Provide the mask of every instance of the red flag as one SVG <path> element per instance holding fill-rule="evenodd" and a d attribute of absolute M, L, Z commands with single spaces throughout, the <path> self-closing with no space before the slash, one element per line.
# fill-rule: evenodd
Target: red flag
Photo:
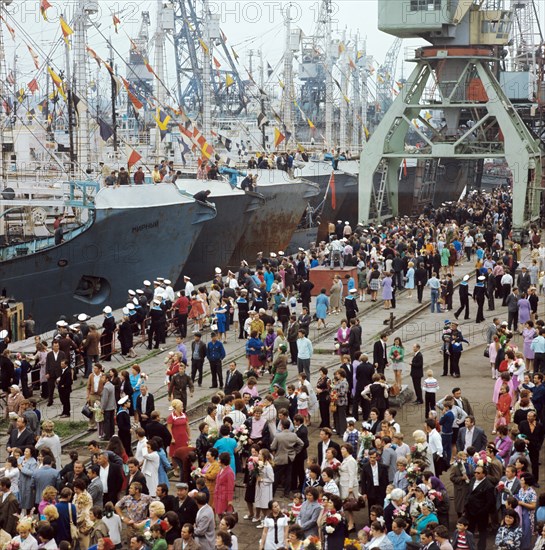
<path fill-rule="evenodd" d="M 36 79 L 34 77 L 28 84 L 28 89 L 34 94 L 39 88 L 38 84 Z"/>
<path fill-rule="evenodd" d="M 128 160 L 127 164 L 129 171 L 132 166 L 133 166 L 143 157 L 136 151 L 134 150 L 133 149 Z"/>
<path fill-rule="evenodd" d="M 115 15 L 117 14 L 112 14 L 113 24 L 114 24 L 116 35 L 118 32 L 118 26 L 121 22 L 119 18 Z"/>
<path fill-rule="evenodd" d="M 45 21 L 46 20 L 47 22 L 47 13 L 46 15 L 47 9 L 48 9 L 52 6 L 51 5 L 48 1 L 49 0 L 41 0 L 40 3 L 40 10 L 42 15 Z"/>
<path fill-rule="evenodd" d="M 334 172 L 332 172 L 330 179 L 329 184 L 331 191 L 331 206 L 334 211 L 336 208 L 336 196 L 335 181 Z"/>
<path fill-rule="evenodd" d="M 15 31 L 0 14 L 0 19 L 3 21 L 11 35 L 13 40 L 15 40 L 16 36 L 15 35 Z"/>
<path fill-rule="evenodd" d="M 38 71 L 40 67 L 39 64 L 39 59 L 37 55 L 29 45 L 27 43 L 27 47 L 33 59 L 36 68 Z"/>

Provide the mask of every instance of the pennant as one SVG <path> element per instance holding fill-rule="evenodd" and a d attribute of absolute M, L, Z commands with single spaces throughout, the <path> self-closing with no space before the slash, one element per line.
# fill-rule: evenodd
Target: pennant
<path fill-rule="evenodd" d="M 428 111 L 426 111 L 425 116 L 425 120 L 428 121 L 433 118 L 432 114 Z"/>
<path fill-rule="evenodd" d="M 315 126 L 311 120 L 307 118 L 307 122 L 309 126 L 311 129 L 315 129 Z"/>
<path fill-rule="evenodd" d="M 40 11 L 43 18 L 43 19 L 47 21 L 47 9 L 48 9 L 52 7 L 48 0 L 40 0 Z"/>
<path fill-rule="evenodd" d="M 368 140 L 370 136 L 370 133 L 367 127 L 364 124 L 364 127 L 363 127 L 366 140 Z"/>
<path fill-rule="evenodd" d="M 285 135 L 286 143 L 289 142 L 290 139 L 292 135 L 292 133 L 291 133 L 287 131 L 286 131 Z"/>
<path fill-rule="evenodd" d="M 129 99 L 136 110 L 142 109 L 143 108 L 143 104 L 130 89 L 130 84 L 126 79 L 122 78 L 122 81 L 126 89 Z M 113 75 L 113 69 L 111 72 L 112 72 Z"/>
<path fill-rule="evenodd" d="M 22 103 L 26 97 L 24 88 L 21 88 L 17 93 L 17 99 L 19 103 Z"/>
<path fill-rule="evenodd" d="M 340 83 L 334 78 L 332 78 L 333 81 L 338 88 L 341 92 L 343 91 Z"/>
<path fill-rule="evenodd" d="M 132 151 L 127 162 L 128 169 L 130 170 L 131 167 L 135 165 L 138 161 L 142 159 L 142 157 L 137 151 L 133 150 Z"/>
<path fill-rule="evenodd" d="M 218 71 L 221 67 L 221 65 L 217 58 L 214 55 L 213 60 L 213 62 L 217 70 L 218 68 Z"/>
<path fill-rule="evenodd" d="M 66 96 L 62 80 L 53 70 L 49 65 L 47 68 L 48 72 L 57 88 L 60 95 L 66 100 Z"/>
<path fill-rule="evenodd" d="M 278 128 L 275 128 L 274 133 L 274 147 L 277 148 L 286 138 L 286 136 L 282 134 Z"/>
<path fill-rule="evenodd" d="M 35 109 L 33 108 L 27 112 L 27 116 L 28 120 L 32 120 L 34 118 L 35 114 Z"/>
<path fill-rule="evenodd" d="M 33 95 L 39 88 L 38 83 L 36 79 L 34 77 L 28 84 L 28 88 L 31 92 Z"/>
<path fill-rule="evenodd" d="M 97 63 L 100 68 L 101 62 L 102 60 L 94 50 L 88 46 L 86 46 L 86 50 L 90 57 L 94 59 Z"/>
<path fill-rule="evenodd" d="M 227 42 L 227 38 L 223 31 L 220 28 L 221 37 L 223 42 L 225 43 Z"/>
<path fill-rule="evenodd" d="M 350 100 L 347 96 L 343 94 L 343 97 L 346 103 L 349 104 L 350 104 Z"/>
<path fill-rule="evenodd" d="M 279 79 L 279 81 L 278 81 L 281 88 L 282 89 L 284 90 L 285 89 L 285 85 L 283 81 Z"/>
<path fill-rule="evenodd" d="M 42 112 L 47 111 L 48 103 L 48 99 L 46 98 L 40 102 L 37 106 L 41 113 Z"/>
<path fill-rule="evenodd" d="M 379 83 L 384 83 L 384 80 L 381 75 L 377 75 L 377 79 Z"/>
<path fill-rule="evenodd" d="M 160 109 L 157 109 L 157 116 L 154 116 L 155 121 L 156 119 L 157 125 L 161 131 L 167 131 L 168 129 L 168 125 L 171 120 L 171 116 L 166 113 Z"/>
<path fill-rule="evenodd" d="M 199 42 L 203 51 L 205 55 L 209 55 L 209 48 L 206 44 L 202 38 L 199 38 Z"/>
<path fill-rule="evenodd" d="M 271 77 L 274 71 L 271 65 L 267 61 L 267 73 L 269 78 Z"/>
<path fill-rule="evenodd" d="M 0 15 L 0 20 L 2 20 L 6 26 L 6 27 L 10 33 L 13 40 L 15 40 L 15 31 L 7 22 L 4 17 Z"/>
<path fill-rule="evenodd" d="M 235 59 L 235 60 L 238 64 L 239 59 L 239 55 L 236 52 L 232 46 L 231 49 L 231 50 Z"/>
<path fill-rule="evenodd" d="M 261 129 L 264 125 L 268 123 L 268 120 L 265 114 L 266 113 L 261 112 L 258 116 L 257 118 L 258 128 Z"/>
<path fill-rule="evenodd" d="M 396 81 L 396 84 L 398 87 L 400 91 L 403 87 L 404 86 L 402 82 Z"/>
<path fill-rule="evenodd" d="M 81 102 L 81 99 L 74 93 L 72 93 L 72 99 L 75 111 L 79 114 L 79 109 L 78 109 Z"/>
<path fill-rule="evenodd" d="M 349 61 L 349 67 L 353 70 L 357 69 L 356 68 L 356 66 L 353 60 L 351 58 Z"/>
<path fill-rule="evenodd" d="M 159 78 L 149 63 L 150 62 L 146 59 L 144 59 L 144 64 L 149 72 L 154 75 L 158 80 Z"/>
<path fill-rule="evenodd" d="M 40 66 L 39 65 L 39 59 L 37 55 L 33 50 L 30 45 L 27 44 L 27 46 L 28 50 L 32 57 L 34 62 L 34 64 L 37 70 L 39 70 Z"/>
<path fill-rule="evenodd" d="M 226 88 L 228 88 L 233 85 L 235 81 L 234 80 L 228 73 L 226 76 Z"/>
<path fill-rule="evenodd" d="M 15 77 L 12 70 L 10 69 L 7 79 L 8 84 L 13 85 L 11 86 L 15 85 L 16 82 Z"/>
<path fill-rule="evenodd" d="M 356 59 L 356 60 L 360 60 L 364 55 L 364 52 L 360 50 L 357 52 Z"/>
<path fill-rule="evenodd" d="M 99 126 L 99 132 L 101 137 L 103 141 L 107 142 L 114 134 L 113 128 L 103 120 L 99 118 L 98 117 L 97 122 Z"/>
<path fill-rule="evenodd" d="M 65 43 L 69 45 L 68 37 L 74 33 L 73 29 L 69 26 L 62 16 L 60 18 L 60 24 Z"/>
<path fill-rule="evenodd" d="M 118 26 L 121 22 L 121 20 L 117 17 L 116 13 L 112 14 L 113 24 L 115 28 L 115 33 L 118 34 Z"/>
<path fill-rule="evenodd" d="M 331 206 L 333 210 L 336 210 L 336 196 L 335 179 L 334 172 L 332 172 L 329 183 L 329 185 L 331 192 Z"/>

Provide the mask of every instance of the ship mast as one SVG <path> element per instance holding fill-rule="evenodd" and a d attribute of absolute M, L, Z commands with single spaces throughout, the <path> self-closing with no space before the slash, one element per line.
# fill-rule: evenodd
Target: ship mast
<path fill-rule="evenodd" d="M 9 125 L 9 116 L 7 99 L 10 96 L 9 90 L 7 84 L 7 73 L 4 42 L 3 33 L 3 26 L 0 24 L 0 94 L 2 98 L 6 98 L 0 105 L 0 175 L 3 189 L 7 184 L 6 173 L 6 164 L 4 158 L 3 148 L 4 140 L 4 129 Z M 2 215 L 0 218 L 0 236 L 4 235 L 4 219 Z M 0 0 L 0 9 L 4 10 L 4 6 L 9 5 L 10 1 Z"/>
<path fill-rule="evenodd" d="M 352 71 L 352 125 L 351 148 L 352 151 L 359 151 L 361 147 L 361 121 L 358 117 L 360 113 L 362 90 L 360 83 L 360 74 L 359 66 L 356 64 Z M 355 33 L 353 50 L 351 50 L 350 57 L 353 63 L 356 63 L 358 53 L 359 33 Z"/>
<path fill-rule="evenodd" d="M 262 50 L 260 49 L 258 52 L 260 63 L 259 88 L 260 97 L 261 113 L 265 113 L 265 106 L 266 96 L 264 88 L 264 72 L 265 70 Z M 261 127 L 262 139 L 262 145 L 264 153 L 267 149 L 266 136 L 266 125 L 262 123 Z"/>
<path fill-rule="evenodd" d="M 165 68 L 164 62 L 165 56 L 165 31 L 163 23 L 164 6 L 162 0 L 157 0 L 157 23 L 155 37 L 155 61 L 154 59 L 155 71 L 158 78 L 155 79 L 155 88 L 154 92 L 159 106 L 163 106 L 166 102 L 164 86 Z M 156 128 L 155 137 L 155 154 L 157 162 L 164 158 L 163 144 L 161 138 L 161 132 L 159 128 Z"/>
<path fill-rule="evenodd" d="M 75 15 L 73 40 L 74 44 L 74 90 L 79 100 L 76 110 L 77 114 L 77 159 L 80 170 L 84 175 L 89 173 L 92 158 L 91 151 L 90 128 L 88 107 L 89 103 L 88 98 L 88 56 L 86 55 L 87 31 L 90 25 L 88 21 L 88 16 L 97 13 L 98 9 L 98 4 L 87 0 L 79 0 Z M 69 110 L 71 113 L 72 106 Z"/>
<path fill-rule="evenodd" d="M 348 107 L 346 99 L 347 97 L 347 87 L 348 83 L 347 72 L 348 68 L 347 59 L 348 58 L 346 46 L 346 31 L 343 31 L 342 38 L 342 43 L 344 47 L 339 62 L 341 69 L 341 90 L 340 107 L 339 146 L 341 151 L 345 152 L 347 147 L 347 127 Z"/>
<path fill-rule="evenodd" d="M 284 56 L 284 85 L 282 103 L 283 101 L 283 107 L 282 111 L 284 124 L 287 131 L 294 135 L 293 112 L 293 108 L 292 101 L 294 96 L 293 89 L 293 56 L 291 40 L 291 30 L 290 5 L 288 5 L 286 9 L 285 21 L 286 37 L 286 42 Z"/>
<path fill-rule="evenodd" d="M 210 59 L 213 54 L 212 50 L 213 46 L 211 39 L 209 23 L 209 0 L 203 0 L 203 39 L 208 51 L 202 47 L 202 71 L 203 79 L 202 84 L 203 88 L 202 103 L 202 134 L 209 140 L 211 133 L 211 72 Z"/>
<path fill-rule="evenodd" d="M 74 126 L 73 111 L 74 105 L 72 91 L 72 78 L 70 58 L 70 45 L 68 41 L 65 42 L 65 73 L 66 99 L 68 115 L 69 148 L 69 174 L 72 179 L 75 175 L 75 166 L 77 158 L 77 154 L 74 137 Z M 63 14 L 60 16 L 64 18 Z"/>
<path fill-rule="evenodd" d="M 332 9 L 331 0 L 323 0 L 324 4 L 325 24 L 325 58 L 326 88 L 325 121 L 325 136 L 326 146 L 330 149 L 334 147 L 333 138 L 333 87 L 332 64 L 332 53 L 331 49 L 332 41 L 332 26 L 331 15 Z"/>

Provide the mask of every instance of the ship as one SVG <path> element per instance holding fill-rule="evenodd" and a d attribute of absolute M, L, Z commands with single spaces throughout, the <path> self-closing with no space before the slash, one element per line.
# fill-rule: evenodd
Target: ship
<path fill-rule="evenodd" d="M 180 190 L 173 184 L 109 187 L 100 189 L 90 203 L 77 205 L 86 209 L 89 214 L 85 223 L 64 233 L 63 242 L 55 244 L 55 237 L 37 238 L 21 243 L 0 248 L 0 276 L 4 296 L 24 304 L 25 313 L 33 315 L 38 333 L 49 330 L 62 314 L 69 320 L 82 311 L 92 316 L 100 314 L 105 306 L 122 307 L 127 301 L 127 290 L 141 287 L 143 281 L 160 276 L 175 281 L 181 273 L 202 230 L 218 213 L 213 205 L 194 200 L 192 196 Z"/>

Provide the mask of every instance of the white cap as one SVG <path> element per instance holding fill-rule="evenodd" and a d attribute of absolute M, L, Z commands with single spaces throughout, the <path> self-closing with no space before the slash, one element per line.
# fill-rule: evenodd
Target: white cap
<path fill-rule="evenodd" d="M 10 386 L 10 389 L 15 389 L 20 390 L 19 386 L 15 384 L 14 384 Z"/>
<path fill-rule="evenodd" d="M 161 300 L 157 298 L 153 300 L 154 303 L 158 305 L 162 304 L 161 303 Z"/>
<path fill-rule="evenodd" d="M 190 282 L 191 278 L 188 276 L 184 276 L 184 280 L 189 280 Z"/>
<path fill-rule="evenodd" d="M 127 309 L 129 310 L 133 310 L 135 309 L 135 305 L 132 303 L 128 303 L 126 306 Z"/>
<path fill-rule="evenodd" d="M 106 306 L 103 310 L 103 313 L 108 314 L 112 313 L 112 308 L 110 306 Z"/>
<path fill-rule="evenodd" d="M 166 280 L 162 277 L 157 277 L 157 282 L 158 280 L 161 284 L 162 283 Z"/>
<path fill-rule="evenodd" d="M 131 296 L 135 296 L 136 294 L 136 292 L 134 290 L 130 289 L 129 288 L 128 293 Z"/>
<path fill-rule="evenodd" d="M 235 275 L 232 271 L 228 270 L 228 276 L 232 277 L 236 276 Z"/>
<path fill-rule="evenodd" d="M 7 330 L 4 330 L 0 331 L 0 338 L 3 339 L 7 337 L 8 336 L 8 332 Z"/>
<path fill-rule="evenodd" d="M 242 260 L 242 261 L 241 263 L 246 266 L 248 266 L 248 262 L 246 260 Z"/>
<path fill-rule="evenodd" d="M 221 272 L 221 268 L 217 267 L 215 269 L 215 273 L 217 274 L 221 274 L 222 270 Z"/>
<path fill-rule="evenodd" d="M 148 280 L 144 280 L 143 282 L 144 286 L 150 286 L 151 284 L 152 283 Z"/>
<path fill-rule="evenodd" d="M 284 256 L 284 251 L 279 251 L 278 254 L 280 256 Z"/>
<path fill-rule="evenodd" d="M 87 321 L 90 317 L 86 314 L 84 313 L 82 313 L 78 315 L 77 318 L 78 321 L 83 322 Z"/>
<path fill-rule="evenodd" d="M 168 286 L 171 285 L 171 280 L 167 279 L 164 279 L 164 284 Z"/>
<path fill-rule="evenodd" d="M 304 252 L 305 251 L 304 248 L 300 247 L 297 249 L 301 252 Z"/>
<path fill-rule="evenodd" d="M 119 399 L 118 403 L 119 405 L 123 405 L 129 400 L 129 396 L 125 396 L 120 399 Z"/>
<path fill-rule="evenodd" d="M 345 225 L 349 225 L 349 222 L 347 221 L 345 221 Z"/>
<path fill-rule="evenodd" d="M 68 323 L 66 321 L 62 320 L 61 320 L 56 323 L 56 325 L 59 327 L 64 327 L 68 326 Z"/>
<path fill-rule="evenodd" d="M 470 279 L 470 275 L 466 274 L 465 276 L 464 274 L 463 281 L 468 281 Z"/>
<path fill-rule="evenodd" d="M 359 291 L 356 289 L 351 289 L 349 292 L 349 293 L 354 294 L 355 294 Z"/>
<path fill-rule="evenodd" d="M 129 309 L 126 307 L 125 306 L 122 310 L 122 313 L 125 315 L 129 315 Z"/>
<path fill-rule="evenodd" d="M 342 220 L 337 220 L 337 223 L 342 223 Z"/>
<path fill-rule="evenodd" d="M 154 280 L 153 283 L 155 285 L 159 285 L 160 287 L 161 283 L 159 280 Z"/>
<path fill-rule="evenodd" d="M 271 252 L 270 255 L 270 257 L 274 258 L 278 255 L 274 252 Z"/>
<path fill-rule="evenodd" d="M 145 294 L 144 293 L 144 291 L 140 289 L 137 289 L 136 292 L 136 294 L 141 295 Z"/>
<path fill-rule="evenodd" d="M 485 281 L 486 279 L 486 277 L 484 276 L 479 276 L 478 279 L 478 281 Z"/>
<path fill-rule="evenodd" d="M 79 323 L 75 323 L 71 325 L 69 325 L 69 327 L 71 330 L 75 330 L 79 329 L 80 325 Z"/>
<path fill-rule="evenodd" d="M 133 298 L 132 303 L 133 304 L 136 306 L 137 305 L 139 305 L 139 302 L 137 298 Z"/>

